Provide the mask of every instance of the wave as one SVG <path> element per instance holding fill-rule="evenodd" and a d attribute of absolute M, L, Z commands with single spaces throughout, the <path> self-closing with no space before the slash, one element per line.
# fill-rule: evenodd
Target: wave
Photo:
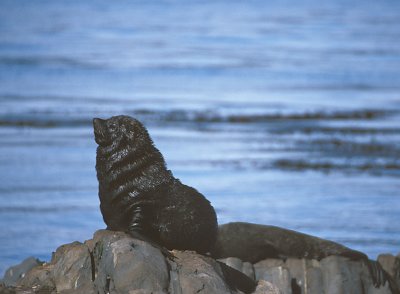
<path fill-rule="evenodd" d="M 175 110 L 176 111 L 170 111 L 166 113 L 160 113 L 160 117 L 167 121 L 183 121 L 206 122 L 219 122 L 242 123 L 252 123 L 287 120 L 371 120 L 381 118 L 389 114 L 389 111 L 379 110 L 342 111 L 326 112 L 321 111 L 289 114 L 274 113 L 260 114 L 236 114 L 224 115 L 220 113 L 216 113 L 211 111 L 197 112 L 191 112 Z"/>
<path fill-rule="evenodd" d="M 400 177 L 400 162 L 395 160 L 392 162 L 376 162 L 372 161 L 356 162 L 352 162 L 344 163 L 340 161 L 335 162 L 334 159 L 329 159 L 317 161 L 298 159 L 287 159 L 287 158 L 272 160 L 272 161 L 259 158 L 261 159 L 246 159 L 224 160 L 212 160 L 200 161 L 193 160 L 182 162 L 181 163 L 187 166 L 204 167 L 204 166 L 221 167 L 225 169 L 240 170 L 273 170 L 275 169 L 287 171 L 302 172 L 307 171 L 330 172 L 355 173 L 364 172 L 373 175 L 382 175 Z"/>
<path fill-rule="evenodd" d="M 341 127 L 337 127 L 313 126 L 308 126 L 296 125 L 298 126 L 287 128 L 280 128 L 272 131 L 273 133 L 278 134 L 285 134 L 302 133 L 307 135 L 316 133 L 318 134 L 322 133 L 323 134 L 333 134 L 348 135 L 355 134 L 353 135 L 378 134 L 400 134 L 400 128 L 394 127 L 382 127 L 378 128 L 364 127 L 345 126 Z"/>
<path fill-rule="evenodd" d="M 284 113 L 244 114 L 239 113 L 233 114 L 225 114 L 224 110 L 220 111 L 210 110 L 184 110 L 174 109 L 165 111 L 148 109 L 138 109 L 136 110 L 126 111 L 125 114 L 136 117 L 144 121 L 182 123 L 182 122 L 193 123 L 233 123 L 237 124 L 258 123 L 280 121 L 307 121 L 364 120 L 377 120 L 392 115 L 396 111 L 373 109 L 369 109 L 349 111 L 335 111 L 329 112 L 321 111 L 298 113 Z M 70 126 L 87 126 L 92 124 L 92 117 L 98 116 L 94 112 L 91 114 L 87 112 L 85 117 L 79 113 L 74 115 L 59 113 L 52 113 L 48 111 L 44 113 L 28 113 L 14 116 L 10 115 L 5 115 L 2 119 L 0 116 L 0 126 L 31 127 L 47 127 Z M 315 129 L 309 128 L 304 128 L 303 132 L 311 132 Z M 110 116 L 114 114 L 110 113 Z"/>
<path fill-rule="evenodd" d="M 41 207 L 31 206 L 4 206 L 0 207 L 0 213 L 31 213 L 36 214 L 60 212 L 72 211 L 93 210 L 99 208 L 95 205 L 88 205 L 84 206 L 72 205 L 66 205 L 62 204 L 64 205 L 54 206 L 45 206 Z"/>
<path fill-rule="evenodd" d="M 61 66 L 72 67 L 76 68 L 76 67 L 89 69 L 98 68 L 102 68 L 105 66 L 91 62 L 83 61 L 76 59 L 67 57 L 47 56 L 0 56 L 0 65 L 5 65 L 28 66 Z"/>
<path fill-rule="evenodd" d="M 0 194 L 7 195 L 15 193 L 33 193 L 54 192 L 54 191 L 61 192 L 76 192 L 74 193 L 85 191 L 83 192 L 92 191 L 96 191 L 97 190 L 97 186 L 89 186 L 91 185 L 80 186 L 76 185 L 72 186 L 63 186 L 59 185 L 55 186 L 22 186 L 20 185 L 18 186 L 0 187 Z"/>
<path fill-rule="evenodd" d="M 400 149 L 395 146 L 392 142 L 379 142 L 375 141 L 365 142 L 357 142 L 349 140 L 345 140 L 336 138 L 331 138 L 329 139 L 305 140 L 296 141 L 296 144 L 303 147 L 306 146 L 308 147 L 309 151 L 316 150 L 326 152 L 333 152 L 339 154 L 344 154 L 349 153 L 353 156 L 362 155 L 362 156 L 371 155 L 378 155 L 386 157 L 391 156 L 395 157 L 400 158 Z"/>
<path fill-rule="evenodd" d="M 325 171 L 327 172 L 336 170 L 347 171 L 364 171 L 379 174 L 384 174 L 388 173 L 391 175 L 400 176 L 400 163 L 395 162 L 391 163 L 363 162 L 365 163 L 336 163 L 329 161 L 316 161 L 316 162 L 304 160 L 279 159 L 273 162 L 273 167 L 286 170 L 293 170 L 297 171 L 310 170 Z"/>
<path fill-rule="evenodd" d="M 56 120 L 52 119 L 48 120 L 1 120 L 0 118 L 0 126 L 24 127 L 47 128 L 52 128 L 61 127 L 68 126 L 66 127 L 81 126 L 88 126 L 91 124 L 91 120 L 71 120 L 67 121 L 63 120 Z"/>

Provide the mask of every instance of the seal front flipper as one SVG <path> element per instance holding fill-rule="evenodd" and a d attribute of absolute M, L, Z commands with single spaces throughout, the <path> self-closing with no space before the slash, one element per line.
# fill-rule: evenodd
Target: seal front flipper
<path fill-rule="evenodd" d="M 242 291 L 244 293 L 253 293 L 256 288 L 257 284 L 254 280 L 243 273 L 229 266 L 222 262 L 218 261 L 217 261 L 220 267 L 223 274 L 224 278 L 231 290 L 235 291 L 238 290 Z"/>
<path fill-rule="evenodd" d="M 139 240 L 144 241 L 150 244 L 154 247 L 160 250 L 163 255 L 171 260 L 173 260 L 175 257 L 169 250 L 159 244 L 149 237 L 144 234 L 143 232 L 145 232 L 147 226 L 144 222 L 143 208 L 144 207 L 139 205 L 134 207 L 132 215 L 132 219 L 129 225 L 127 232 L 131 237 Z"/>

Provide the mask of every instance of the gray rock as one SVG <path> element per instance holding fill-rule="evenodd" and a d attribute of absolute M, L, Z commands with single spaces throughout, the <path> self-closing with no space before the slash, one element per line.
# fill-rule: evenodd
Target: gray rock
<path fill-rule="evenodd" d="M 53 255 L 52 260 L 49 264 L 45 264 L 36 267 L 26 274 L 26 276 L 17 283 L 19 287 L 26 289 L 34 289 L 43 293 L 50 293 L 54 290 L 58 293 L 94 293 L 94 289 L 92 281 L 92 271 L 91 256 L 87 246 L 78 242 L 64 245 L 58 248 Z"/>
<path fill-rule="evenodd" d="M 52 277 L 58 293 L 65 290 L 72 290 L 76 291 L 85 289 L 86 293 L 94 293 L 94 289 L 92 285 L 92 265 L 90 252 L 87 246 L 78 242 L 73 242 L 73 243 L 62 246 L 58 248 L 53 256 L 51 264 L 53 264 Z"/>
<path fill-rule="evenodd" d="M 41 262 L 37 259 L 33 257 L 29 257 L 19 264 L 11 267 L 7 270 L 4 276 L 3 281 L 3 282 L 6 287 L 15 286 L 17 285 L 18 280 L 19 280 L 25 276 L 27 272 L 28 272 L 33 268 L 39 265 L 43 264 L 43 262 Z"/>
<path fill-rule="evenodd" d="M 398 288 L 400 288 L 400 255 L 396 256 L 389 254 L 382 254 L 380 255 L 379 255 L 377 260 L 379 263 L 388 274 L 392 277 Z"/>
<path fill-rule="evenodd" d="M 290 270 L 291 284 L 292 292 L 301 291 L 301 293 L 305 293 L 305 286 L 307 282 L 307 268 L 312 266 L 308 263 L 311 263 L 313 261 L 311 260 L 294 258 L 290 258 L 286 260 L 285 266 Z"/>
<path fill-rule="evenodd" d="M 127 293 L 130 294 L 166 294 L 166 292 L 156 292 L 144 289 L 141 289 L 137 290 L 131 290 Z"/>
<path fill-rule="evenodd" d="M 239 271 L 243 270 L 242 269 L 243 263 L 239 258 L 235 257 L 229 257 L 227 258 L 218 260 L 222 262 L 223 262 L 227 265 Z"/>
<path fill-rule="evenodd" d="M 362 288 L 363 289 L 361 277 L 361 268 L 359 262 L 354 262 L 350 261 L 346 258 L 334 256 L 330 256 L 320 261 L 323 283 L 325 292 L 330 294 L 353 293 L 355 294 L 363 292 Z"/>
<path fill-rule="evenodd" d="M 280 259 L 265 259 L 254 264 L 255 276 L 256 280 L 260 280 L 264 274 L 265 270 L 270 268 L 282 266 L 284 265 L 284 261 Z"/>
<path fill-rule="evenodd" d="M 55 282 L 52 275 L 53 271 L 54 265 L 50 264 L 43 264 L 43 265 L 35 267 L 26 274 L 25 277 L 18 281 L 17 286 L 18 286 L 24 289 L 39 289 L 56 290 Z"/>
<path fill-rule="evenodd" d="M 257 287 L 254 293 L 255 294 L 282 294 L 283 292 L 277 287 L 271 283 L 267 281 L 263 280 L 259 280 L 258 283 Z"/>
<path fill-rule="evenodd" d="M 16 292 L 16 291 L 13 286 L 5 286 L 0 280 L 0 293 L 3 294 L 15 294 Z"/>
<path fill-rule="evenodd" d="M 24 270 L 18 275 L 15 270 L 11 273 L 9 268 L 8 275 L 13 278 L 23 276 L 15 279 L 14 287 L 0 287 L 0 293 L 83 293 L 92 294 L 96 293 L 159 294 L 168 293 L 175 294 L 198 293 L 243 293 L 230 289 L 225 277 L 227 268 L 210 257 L 205 256 L 189 251 L 171 251 L 172 259 L 166 259 L 159 249 L 146 242 L 132 238 L 125 233 L 102 230 L 96 232 L 93 238 L 82 243 L 76 242 L 59 247 L 54 254 L 50 263 L 34 264 L 29 271 Z M 254 293 L 285 294 L 307 293 L 312 294 L 360 293 L 373 294 L 391 294 L 388 283 L 378 289 L 374 287 L 369 269 L 364 261 L 353 261 L 345 257 L 330 256 L 320 260 L 289 258 L 285 260 L 277 259 L 268 259 L 252 264 L 233 257 L 221 260 L 230 266 L 258 280 L 257 288 Z M 392 255 L 381 255 L 378 260 L 384 269 L 395 278 L 398 277 L 399 270 L 398 266 L 399 258 Z M 227 280 L 236 280 L 237 276 L 231 277 Z"/>
<path fill-rule="evenodd" d="M 254 280 L 255 280 L 255 272 L 254 267 L 251 263 L 247 262 L 243 262 L 242 269 L 241 271 L 249 277 Z"/>
<path fill-rule="evenodd" d="M 95 262 L 95 278 L 94 283 L 98 293 L 127 293 L 132 290 L 144 290 L 152 292 L 166 292 L 169 285 L 168 267 L 164 257 L 158 249 L 143 241 L 134 239 L 123 233 L 119 232 L 107 232 L 101 231 L 96 233 L 94 239 L 95 243 L 93 255 Z"/>
<path fill-rule="evenodd" d="M 259 274 L 259 279 L 267 281 L 278 287 L 283 294 L 292 294 L 291 280 L 291 276 L 290 272 L 286 267 L 280 266 L 274 266 L 276 267 L 264 268 L 261 275 L 261 270 Z"/>
<path fill-rule="evenodd" d="M 305 293 L 324 293 L 324 289 L 322 271 L 320 267 L 312 267 L 307 269 L 306 278 L 304 285 L 304 289 L 307 289 L 303 292 Z"/>
<path fill-rule="evenodd" d="M 222 293 L 220 294 L 229 293 L 233 293 L 229 288 L 225 281 L 224 281 L 222 272 L 218 264 L 214 259 L 189 251 L 174 251 L 173 252 L 176 257 L 173 261 L 169 261 L 171 268 L 177 272 L 177 277 L 176 275 L 170 289 L 170 293 Z"/>
<path fill-rule="evenodd" d="M 124 233 L 101 230 L 95 233 L 94 238 L 83 243 L 76 242 L 59 247 L 54 254 L 50 263 L 35 267 L 24 278 L 20 280 L 18 286 L 29 292 L 39 290 L 48 293 L 54 292 L 66 294 L 71 293 L 130 293 L 134 294 L 147 293 L 216 293 L 236 293 L 229 288 L 224 278 L 224 274 L 218 262 L 211 258 L 187 251 L 174 251 L 175 259 L 167 261 L 159 249 L 143 241 L 134 239 Z M 233 259 L 238 264 L 243 265 L 242 261 Z"/>
<path fill-rule="evenodd" d="M 218 260 L 233 268 L 243 273 L 252 279 L 255 280 L 255 273 L 253 264 L 252 264 L 249 262 L 244 262 L 239 259 L 240 258 L 232 257 L 228 257 L 230 258 L 220 259 Z"/>
<path fill-rule="evenodd" d="M 293 258 L 289 258 L 285 261 L 278 259 L 269 259 L 258 262 L 254 266 L 256 277 L 258 279 L 263 279 L 272 283 L 278 287 L 284 294 L 297 293 L 307 293 L 314 294 L 325 293 L 329 294 L 344 293 L 358 293 L 381 294 L 387 294 L 391 293 L 388 283 L 379 288 L 375 288 L 372 281 L 369 270 L 363 261 L 352 261 L 348 258 L 337 256 L 330 256 L 319 261 Z"/>

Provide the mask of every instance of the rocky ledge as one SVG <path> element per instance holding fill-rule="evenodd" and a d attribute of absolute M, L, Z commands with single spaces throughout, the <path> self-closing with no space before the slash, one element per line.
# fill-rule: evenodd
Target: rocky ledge
<path fill-rule="evenodd" d="M 110 293 L 148 294 L 153 293 L 175 293 L 179 294 L 194 293 L 243 293 L 233 288 L 226 276 L 222 262 L 240 271 L 258 282 L 253 293 L 282 293 L 287 294 L 306 293 L 311 294 L 330 293 L 362 293 L 375 294 L 393 293 L 387 284 L 375 289 L 367 266 L 362 261 L 351 261 L 345 257 L 330 256 L 320 260 L 288 258 L 284 261 L 279 259 L 266 259 L 253 264 L 233 257 L 217 261 L 212 258 L 189 251 L 170 251 L 171 256 L 165 257 L 160 250 L 143 241 L 135 239 L 121 232 L 100 230 L 95 233 L 93 238 L 83 243 L 75 242 L 61 246 L 53 254 L 51 262 L 43 263 L 33 258 L 29 258 L 19 265 L 7 270 L 0 291 L 2 293 Z M 395 282 L 400 285 L 399 267 L 400 263 L 400 256 L 386 255 L 379 255 L 378 262 L 392 277 Z"/>

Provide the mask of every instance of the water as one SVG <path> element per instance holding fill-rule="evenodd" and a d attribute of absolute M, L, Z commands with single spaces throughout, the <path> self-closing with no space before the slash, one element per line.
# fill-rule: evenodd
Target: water
<path fill-rule="evenodd" d="M 400 3 L 396 1 L 331 1 L 325 4 L 315 0 L 298 3 L 294 1 L 95 1 L 22 1 L 1 0 L 0 7 L 0 272 L 32 255 L 46 261 L 60 244 L 89 239 L 94 231 L 104 227 L 98 206 L 94 143 L 91 124 L 91 118 L 123 114 L 135 116 L 144 122 L 171 169 L 184 183 L 194 186 L 209 198 L 217 211 L 219 222 L 244 221 L 281 226 L 337 241 L 367 254 L 372 258 L 383 252 L 397 254 L 400 250 L 400 123 Z"/>

